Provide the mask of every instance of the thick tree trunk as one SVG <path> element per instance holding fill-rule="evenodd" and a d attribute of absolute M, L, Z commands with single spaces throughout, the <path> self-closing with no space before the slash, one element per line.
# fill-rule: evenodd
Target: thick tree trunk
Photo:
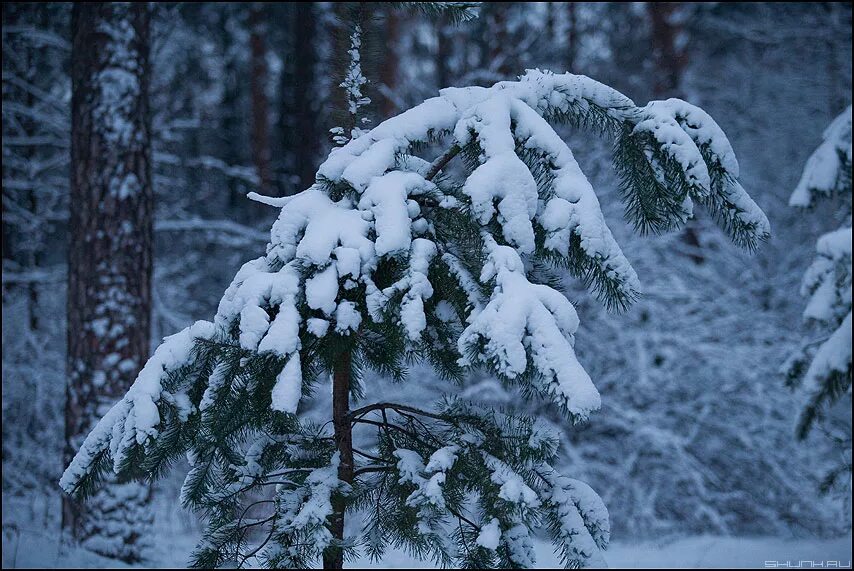
<path fill-rule="evenodd" d="M 69 462 L 95 421 L 118 399 L 122 397 L 147 357 L 150 339 L 153 192 L 151 179 L 150 116 L 148 97 L 149 69 L 149 11 L 147 3 L 74 3 L 72 10 L 72 123 L 68 276 L 68 304 L 67 399 L 65 413 L 65 462 Z M 84 505 L 64 497 L 63 526 L 72 537 L 95 552 L 129 561 L 138 561 L 142 554 L 145 525 L 150 523 L 149 488 L 142 484 L 107 485 Z"/>
<path fill-rule="evenodd" d="M 351 374 L 351 355 L 348 350 L 340 358 L 333 372 L 333 392 L 332 399 L 334 432 L 339 456 L 338 479 L 349 484 L 353 481 L 354 469 L 354 463 L 351 422 L 348 417 Z M 331 531 L 334 538 L 339 541 L 343 540 L 344 536 L 345 515 L 346 503 L 343 496 L 337 495 L 333 501 L 333 514 L 331 518 Z M 323 561 L 324 569 L 343 569 L 343 552 L 336 548 L 331 548 L 324 552 Z"/>
<path fill-rule="evenodd" d="M 269 104 L 266 92 L 266 85 L 268 72 L 266 60 L 267 53 L 265 38 L 267 32 L 266 15 L 263 3 L 253 3 L 249 15 L 251 61 L 250 82 L 251 87 L 252 127 L 252 135 L 251 142 L 253 161 L 258 179 L 258 186 L 260 194 L 268 194 L 271 183 L 271 172 L 270 167 L 271 155 L 268 120 L 268 110 Z"/>

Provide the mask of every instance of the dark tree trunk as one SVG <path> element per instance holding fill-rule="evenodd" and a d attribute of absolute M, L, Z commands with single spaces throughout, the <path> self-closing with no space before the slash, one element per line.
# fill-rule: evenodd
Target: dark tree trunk
<path fill-rule="evenodd" d="M 123 396 L 147 357 L 150 339 L 153 192 L 151 178 L 150 115 L 148 98 L 149 76 L 149 11 L 147 3 L 74 3 L 72 11 L 72 122 L 68 278 L 68 304 L 67 399 L 65 413 L 65 460 L 67 465 L 93 424 L 117 400 Z M 107 485 L 84 505 L 64 498 L 62 527 L 78 541 L 100 553 L 128 561 L 139 561 L 144 538 L 141 530 L 150 519 L 148 486 L 135 483 Z"/>
<path fill-rule="evenodd" d="M 555 2 L 547 2 L 546 5 L 545 32 L 545 39 L 548 45 L 553 45 L 550 43 L 555 40 Z"/>
<path fill-rule="evenodd" d="M 680 35 L 684 33 L 683 27 L 679 17 L 679 11 L 685 9 L 679 2 L 651 2 L 647 4 L 651 27 L 651 35 L 652 51 L 656 69 L 656 81 L 654 87 L 654 93 L 656 97 L 667 95 L 672 96 L 680 96 L 682 74 L 687 62 L 687 53 L 681 45 Z"/>
<path fill-rule="evenodd" d="M 452 51 L 452 33 L 449 29 L 450 25 L 447 16 L 443 14 L 437 19 L 436 28 L 436 34 L 437 48 L 435 56 L 436 82 L 439 89 L 451 86 L 449 62 Z"/>
<path fill-rule="evenodd" d="M 380 70 L 380 82 L 385 90 L 382 96 L 382 101 L 380 109 L 382 119 L 393 116 L 397 110 L 397 105 L 394 94 L 397 85 L 399 65 L 399 59 L 396 51 L 400 27 L 400 17 L 395 8 L 388 8 L 386 12 L 383 41 L 386 47 L 383 52 Z"/>
<path fill-rule="evenodd" d="M 511 45 L 508 30 L 508 23 L 509 3 L 494 3 L 487 22 L 490 40 L 488 53 L 489 61 L 485 62 L 487 69 L 494 64 L 496 72 L 501 79 L 510 80 L 515 72 L 512 59 L 516 46 Z"/>
<path fill-rule="evenodd" d="M 577 2 L 566 2 L 567 16 L 567 30 L 566 51 L 566 60 L 567 70 L 573 73 L 577 73 L 576 66 L 577 62 L 578 36 L 577 7 Z"/>
<path fill-rule="evenodd" d="M 316 76 L 318 64 L 317 45 L 318 26 L 314 2 L 298 2 L 286 6 L 288 25 L 287 31 L 286 52 L 282 54 L 283 64 L 280 95 L 280 130 L 283 156 L 279 164 L 285 179 L 282 186 L 283 194 L 294 194 L 313 184 L 320 153 L 322 125 L 319 120 Z"/>
<path fill-rule="evenodd" d="M 320 151 L 319 127 L 315 87 L 315 78 L 317 63 L 316 47 L 318 28 L 313 3 L 298 2 L 296 6 L 296 43 L 295 104 L 295 110 L 297 118 L 297 130 L 295 134 L 301 139 L 296 151 L 296 173 L 299 177 L 301 190 L 313 184 Z"/>
<path fill-rule="evenodd" d="M 334 36 L 332 77 L 333 81 L 333 91 L 331 95 L 332 111 L 332 126 L 343 127 L 345 136 L 349 138 L 353 129 L 364 125 L 357 124 L 355 116 L 350 113 L 348 102 L 348 93 L 339 85 L 345 80 L 350 63 L 351 34 L 358 25 L 361 35 L 360 61 L 363 75 L 368 79 L 369 75 L 367 68 L 370 58 L 367 52 L 370 44 L 368 21 L 368 14 L 373 3 L 343 2 L 333 3 L 333 9 L 337 25 Z M 368 85 L 363 85 L 361 89 L 362 96 L 370 97 Z M 359 110 L 360 119 L 366 115 L 367 108 L 363 107 Z"/>
<path fill-rule="evenodd" d="M 332 8 L 336 25 L 333 37 L 332 80 L 332 91 L 330 95 L 331 109 L 330 117 L 331 121 L 330 127 L 343 127 L 345 136 L 349 138 L 351 129 L 355 126 L 348 111 L 347 93 L 338 85 L 345 80 L 349 63 L 350 35 L 353 27 L 354 9 L 351 2 L 332 3 Z"/>
<path fill-rule="evenodd" d="M 233 11 L 243 7 L 226 4 L 219 12 L 218 27 L 220 56 L 222 60 L 222 96 L 219 106 L 218 116 L 220 117 L 218 133 L 220 157 L 228 164 L 244 164 L 252 158 L 245 152 L 247 132 L 244 126 L 247 122 L 244 116 L 242 102 L 243 87 L 245 83 L 244 69 L 240 69 L 236 56 L 230 49 L 236 42 L 229 24 L 234 16 Z M 226 177 L 228 200 L 227 205 L 230 210 L 241 216 L 247 213 L 246 189 L 243 183 L 234 177 Z"/>
<path fill-rule="evenodd" d="M 266 87 L 268 72 L 266 60 L 267 54 L 265 39 L 267 31 L 265 7 L 263 3 L 253 3 L 249 14 L 250 44 L 251 57 L 250 72 L 252 132 L 251 143 L 253 161 L 258 179 L 258 186 L 260 194 L 268 194 L 271 183 L 271 172 L 270 168 L 271 154 L 269 132 L 269 104 L 266 92 Z"/>
<path fill-rule="evenodd" d="M 349 416 L 349 401 L 351 374 L 351 355 L 349 350 L 342 354 L 337 363 L 333 372 L 333 393 L 332 397 L 334 433 L 339 456 L 338 479 L 344 482 L 352 483 L 354 475 L 354 462 L 352 438 L 352 428 Z M 336 495 L 333 499 L 333 514 L 330 519 L 330 526 L 333 537 L 339 541 L 343 540 L 344 533 L 346 502 L 344 496 Z M 343 569 L 343 552 L 339 549 L 333 547 L 326 550 L 323 556 L 324 569 Z"/>

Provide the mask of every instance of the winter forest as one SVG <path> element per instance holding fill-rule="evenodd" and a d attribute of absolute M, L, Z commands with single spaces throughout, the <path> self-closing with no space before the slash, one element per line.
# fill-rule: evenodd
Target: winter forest
<path fill-rule="evenodd" d="M 2 567 L 544 568 L 615 567 L 850 567 L 852 515 L 851 366 L 852 308 L 852 24 L 850 3 L 512 2 L 26 3 L 2 4 Z"/>

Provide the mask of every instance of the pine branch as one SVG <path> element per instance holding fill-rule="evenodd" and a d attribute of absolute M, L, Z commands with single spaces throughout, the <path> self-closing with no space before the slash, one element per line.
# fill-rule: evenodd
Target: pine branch
<path fill-rule="evenodd" d="M 430 18 L 437 18 L 441 16 L 447 16 L 452 23 L 456 24 L 470 21 L 478 18 L 479 2 L 393 2 L 392 6 L 417 11 Z"/>

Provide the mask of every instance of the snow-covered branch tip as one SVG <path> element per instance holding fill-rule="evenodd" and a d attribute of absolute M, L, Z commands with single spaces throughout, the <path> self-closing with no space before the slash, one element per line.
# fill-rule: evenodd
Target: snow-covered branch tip
<path fill-rule="evenodd" d="M 259 193 L 253 191 L 248 193 L 247 192 L 247 197 L 251 200 L 267 205 L 279 208 L 283 207 L 293 198 L 292 196 L 278 197 L 271 197 L 259 194 Z"/>

